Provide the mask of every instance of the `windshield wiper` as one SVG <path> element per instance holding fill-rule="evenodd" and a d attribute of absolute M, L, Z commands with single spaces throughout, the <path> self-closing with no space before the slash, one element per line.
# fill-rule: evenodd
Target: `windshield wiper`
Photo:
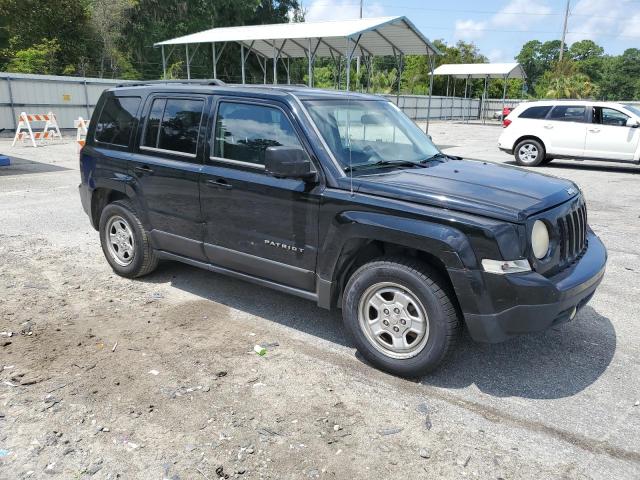
<path fill-rule="evenodd" d="M 376 162 L 370 163 L 360 163 L 355 165 L 343 167 L 345 172 L 351 171 L 371 169 L 379 168 L 384 167 L 392 167 L 396 166 L 401 167 L 423 167 L 424 161 L 417 162 L 415 161 L 391 160 L 381 160 Z"/>
<path fill-rule="evenodd" d="M 439 152 L 435 154 L 422 160 L 421 161 L 422 164 L 426 163 L 430 161 L 451 158 L 450 156 L 441 152 Z"/>

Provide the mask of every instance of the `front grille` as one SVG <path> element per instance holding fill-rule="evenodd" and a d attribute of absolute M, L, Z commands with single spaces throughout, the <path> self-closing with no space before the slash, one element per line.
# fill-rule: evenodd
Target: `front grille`
<path fill-rule="evenodd" d="M 559 262 L 561 266 L 567 266 L 582 256 L 587 246 L 587 214 L 585 202 L 581 201 L 574 206 L 566 215 L 558 218 L 557 223 L 560 236 L 559 240 L 560 254 Z"/>

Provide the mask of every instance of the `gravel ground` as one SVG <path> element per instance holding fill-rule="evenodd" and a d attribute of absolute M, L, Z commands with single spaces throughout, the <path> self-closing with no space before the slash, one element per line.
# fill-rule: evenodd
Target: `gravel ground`
<path fill-rule="evenodd" d="M 165 263 L 151 276 L 133 281 L 114 276 L 103 257 L 97 234 L 90 226 L 79 202 L 77 154 L 71 140 L 35 149 L 0 139 L 0 153 L 12 155 L 14 164 L 0 169 L 0 332 L 13 332 L 0 337 L 0 478 L 68 478 L 213 479 L 221 477 L 289 479 L 310 478 L 361 479 L 369 478 L 590 479 L 640 479 L 640 363 L 637 314 L 640 274 L 638 166 L 584 162 L 555 161 L 539 171 L 576 180 L 587 196 L 591 227 L 605 240 L 610 256 L 606 278 L 592 301 L 572 322 L 543 333 L 517 338 L 499 345 L 474 344 L 465 334 L 456 352 L 439 371 L 416 382 L 395 378 L 371 368 L 358 356 L 342 328 L 339 312 L 327 312 L 306 301 L 181 264 Z M 435 141 L 453 154 L 507 163 L 513 159 L 494 148 L 501 129 L 494 126 L 433 123 L 429 129 Z M 252 352 L 257 343 L 267 347 L 264 358 Z"/>

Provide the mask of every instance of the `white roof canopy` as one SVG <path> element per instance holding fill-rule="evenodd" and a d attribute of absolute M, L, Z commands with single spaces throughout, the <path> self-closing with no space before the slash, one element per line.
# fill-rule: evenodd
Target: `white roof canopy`
<path fill-rule="evenodd" d="M 433 73 L 435 75 L 445 75 L 460 78 L 526 78 L 526 74 L 519 63 L 480 63 L 478 64 L 448 64 L 442 65 L 436 68 Z"/>
<path fill-rule="evenodd" d="M 368 18 L 342 21 L 290 23 L 216 28 L 156 43 L 154 46 L 208 43 L 236 42 L 254 51 L 260 55 L 270 58 L 274 56 L 274 48 L 278 51 L 277 56 L 281 58 L 294 58 L 307 57 L 310 50 L 312 57 L 345 56 L 348 38 L 352 40 L 350 48 L 355 48 L 353 54 L 378 56 L 402 54 L 412 54 L 423 55 L 431 53 L 439 54 L 437 48 L 404 16 L 392 17 Z"/>

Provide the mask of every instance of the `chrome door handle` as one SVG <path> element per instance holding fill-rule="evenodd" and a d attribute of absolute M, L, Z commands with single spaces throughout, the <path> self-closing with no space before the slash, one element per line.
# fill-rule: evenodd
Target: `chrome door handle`
<path fill-rule="evenodd" d="M 592 128 L 587 130 L 590 132 L 596 133 L 600 132 L 600 129 L 596 128 Z"/>
<path fill-rule="evenodd" d="M 146 174 L 153 174 L 153 171 L 149 166 L 145 165 L 143 166 L 138 166 L 134 167 L 134 171 L 139 174 L 143 175 Z"/>
<path fill-rule="evenodd" d="M 231 189 L 232 185 L 227 182 L 227 181 L 223 179 L 219 179 L 213 180 L 214 179 L 210 179 L 206 182 L 209 186 L 217 188 Z"/>
<path fill-rule="evenodd" d="M 548 129 L 552 129 L 553 127 L 553 125 L 550 125 L 548 124 L 543 126 L 545 127 L 543 128 Z"/>

